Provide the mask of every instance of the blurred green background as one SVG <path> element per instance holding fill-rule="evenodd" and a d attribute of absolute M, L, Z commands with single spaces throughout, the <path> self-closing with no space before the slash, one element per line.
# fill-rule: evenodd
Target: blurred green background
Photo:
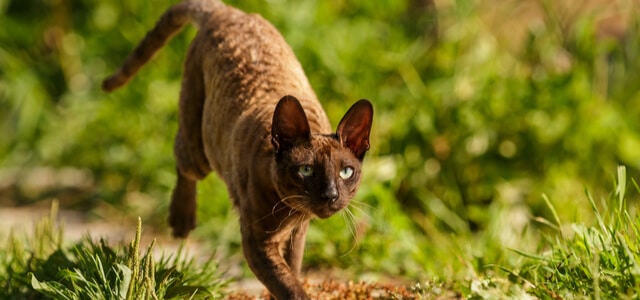
<path fill-rule="evenodd" d="M 563 219 L 589 221 L 591 213 L 584 191 L 605 198 L 613 184 L 616 165 L 625 165 L 631 178 L 640 178 L 640 23 L 637 2 L 630 0 L 553 1 L 391 0 L 249 0 L 225 2 L 249 12 L 260 13 L 278 28 L 295 51 L 334 125 L 349 106 L 359 98 L 369 98 L 376 106 L 371 150 L 365 161 L 365 179 L 349 214 L 311 223 L 305 259 L 307 267 L 316 269 L 339 268 L 359 274 L 384 274 L 396 277 L 460 276 L 485 270 L 484 265 L 518 260 L 506 248 L 537 249 L 543 229 L 534 217 L 549 217 L 542 195 L 549 197 Z M 117 68 L 172 1 L 78 0 L 0 0 L 0 113 L 0 208 L 38 204 L 56 197 L 65 208 L 82 210 L 92 217 L 108 220 L 117 211 L 134 218 L 139 215 L 168 235 L 165 223 L 169 198 L 175 178 L 172 145 L 177 126 L 177 105 L 183 57 L 195 30 L 190 26 L 172 40 L 125 88 L 108 95 L 99 90 L 101 80 Z M 229 203 L 224 184 L 213 175 L 199 185 L 199 226 L 193 236 L 226 256 L 240 258 L 237 218 Z M 634 189 L 627 194 L 633 206 L 639 194 Z"/>

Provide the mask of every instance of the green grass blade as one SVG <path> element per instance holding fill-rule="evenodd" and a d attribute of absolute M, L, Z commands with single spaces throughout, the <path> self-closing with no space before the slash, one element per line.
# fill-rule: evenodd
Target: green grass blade
<path fill-rule="evenodd" d="M 555 208 L 552 204 L 550 200 L 546 194 L 543 194 L 542 197 L 547 207 L 550 211 L 557 226 L 559 229 L 562 225 L 562 224 Z M 560 234 L 562 235 L 562 233 L 560 230 Z"/>

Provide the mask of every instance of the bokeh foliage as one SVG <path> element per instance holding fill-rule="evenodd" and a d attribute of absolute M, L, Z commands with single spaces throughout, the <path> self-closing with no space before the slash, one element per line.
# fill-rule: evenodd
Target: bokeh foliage
<path fill-rule="evenodd" d="M 640 33 L 638 16 L 631 16 L 622 35 L 599 35 L 597 15 L 581 14 L 569 21 L 553 9 L 553 1 L 537 0 L 541 22 L 521 25 L 524 33 L 517 40 L 508 27 L 515 17 L 508 14 L 490 14 L 487 5 L 472 0 L 436 1 L 437 13 L 420 1 L 379 0 L 325 1 L 251 0 L 227 2 L 246 11 L 259 13 L 279 28 L 298 56 L 334 125 L 355 99 L 370 98 L 375 105 L 373 148 L 365 163 L 366 174 L 354 213 L 359 217 L 353 222 L 337 217 L 314 224 L 309 233 L 307 260 L 313 266 L 328 265 L 414 276 L 427 273 L 457 273 L 449 264 L 480 266 L 504 258 L 503 246 L 523 246 L 523 237 L 534 239 L 532 216 L 550 216 L 541 194 L 557 202 L 559 214 L 568 219 L 587 219 L 591 209 L 582 191 L 587 185 L 594 195 L 606 194 L 613 181 L 613 171 L 618 164 L 626 165 L 630 177 L 638 178 L 640 167 Z M 128 86 L 110 95 L 100 91 L 99 82 L 117 67 L 172 1 L 0 0 L 0 67 L 0 168 L 5 169 L 3 196 L 11 198 L 10 204 L 21 204 L 51 196 L 28 192 L 29 171 L 39 167 L 82 170 L 92 183 L 79 203 L 90 208 L 107 204 L 118 209 L 127 209 L 163 224 L 170 191 L 175 178 L 172 151 L 182 59 L 195 29 L 189 28 L 175 38 Z M 234 217 L 222 183 L 213 176 L 201 185 L 200 228 L 196 235 L 226 245 L 235 254 L 239 241 Z M 519 8 L 512 2 L 490 1 L 506 11 Z M 451 236 L 465 236 L 465 243 L 452 242 Z M 637 193 L 629 192 L 629 203 L 634 203 Z M 446 256 L 458 252 L 463 258 Z M 360 244 L 355 246 L 351 230 Z"/>

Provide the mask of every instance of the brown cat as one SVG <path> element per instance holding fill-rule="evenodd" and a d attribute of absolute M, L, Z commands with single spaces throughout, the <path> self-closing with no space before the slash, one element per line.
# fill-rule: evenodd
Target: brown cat
<path fill-rule="evenodd" d="M 175 236 L 186 237 L 195 224 L 196 198 L 196 184 L 214 169 L 225 182 L 240 216 L 243 250 L 250 267 L 258 278 L 276 299 L 309 299 L 296 277 L 301 268 L 306 233 L 310 218 L 327 218 L 347 206 L 356 193 L 361 177 L 361 164 L 368 148 L 373 109 L 369 101 L 361 99 L 351 107 L 339 123 L 336 133 L 332 133 L 328 119 L 291 49 L 274 27 L 258 15 L 249 15 L 214 0 L 195 0 L 180 3 L 168 9 L 116 74 L 104 81 L 103 90 L 111 91 L 123 85 L 180 29 L 190 20 L 200 28 L 186 56 L 179 108 L 179 128 L 175 141 L 175 155 L 177 162 L 177 183 L 171 201 L 169 220 Z"/>

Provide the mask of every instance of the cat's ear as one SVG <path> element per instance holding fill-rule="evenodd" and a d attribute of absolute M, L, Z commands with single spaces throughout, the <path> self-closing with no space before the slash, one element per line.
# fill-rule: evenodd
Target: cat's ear
<path fill-rule="evenodd" d="M 371 103 L 367 99 L 362 99 L 352 105 L 340 122 L 337 129 L 337 135 L 340 141 L 341 145 L 351 150 L 358 159 L 362 160 L 369 147 L 369 138 L 373 116 L 373 108 Z"/>
<path fill-rule="evenodd" d="M 310 129 L 306 115 L 299 101 L 294 96 L 284 96 L 278 103 L 275 109 L 273 117 L 271 133 L 272 135 L 272 143 L 277 153 L 278 151 L 290 148 L 298 142 L 303 141 L 307 141 L 311 139 Z"/>

